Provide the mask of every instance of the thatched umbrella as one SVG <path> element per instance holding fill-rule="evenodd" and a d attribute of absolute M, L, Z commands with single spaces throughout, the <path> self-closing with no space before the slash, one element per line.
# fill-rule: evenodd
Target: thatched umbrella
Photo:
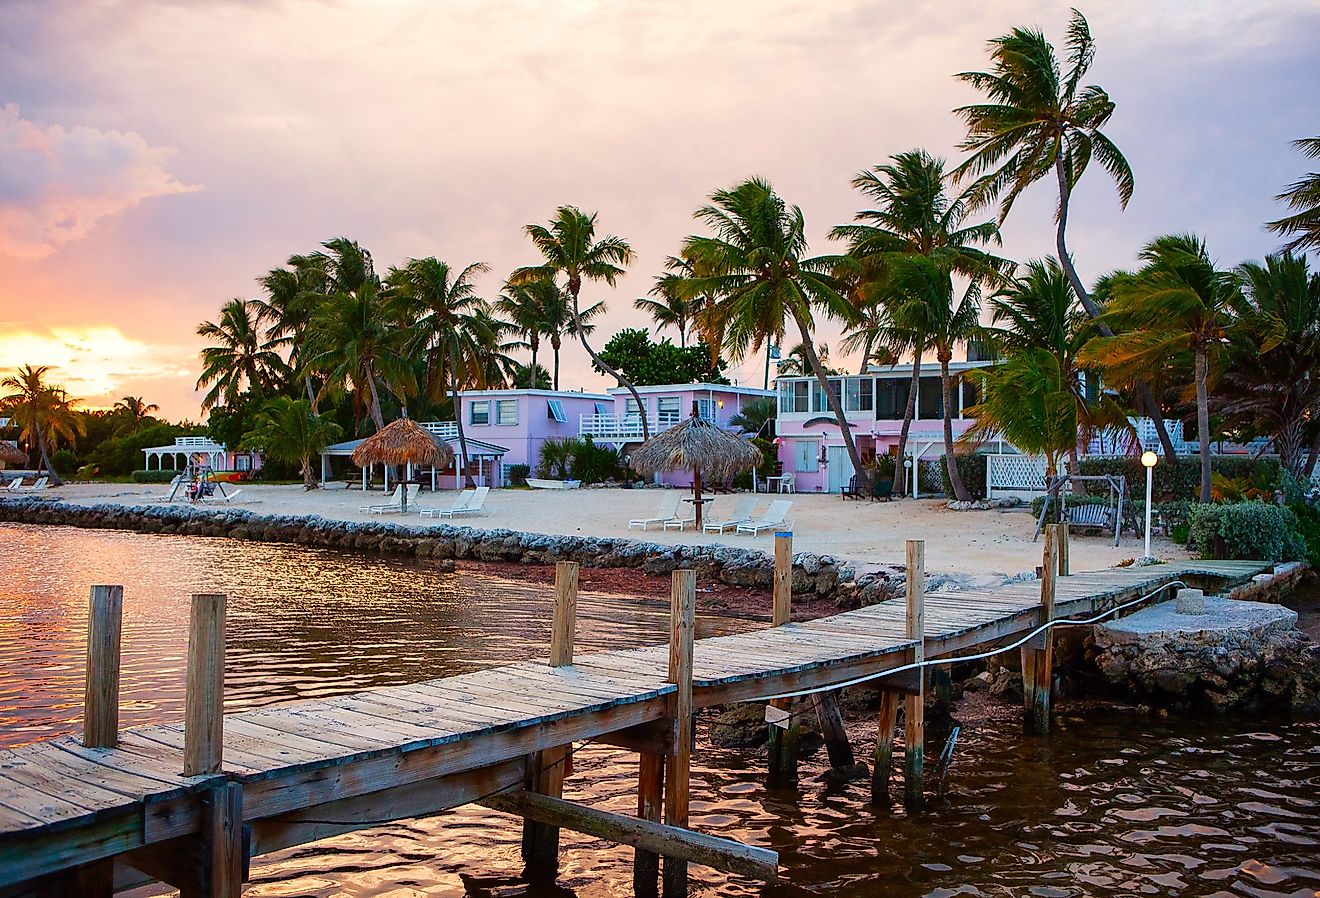
<path fill-rule="evenodd" d="M 691 470 L 693 474 L 694 503 L 696 511 L 696 526 L 699 531 L 703 523 L 703 506 L 702 489 L 703 477 L 723 480 L 739 472 L 751 469 L 761 462 L 761 451 L 748 440 L 724 430 L 699 416 L 695 402 L 691 417 L 651 438 L 633 453 L 630 462 L 632 468 L 642 474 L 652 474 L 659 471 Z"/>
<path fill-rule="evenodd" d="M 353 451 L 352 458 L 353 463 L 361 467 L 379 463 L 390 465 L 402 465 L 413 464 L 427 466 L 443 467 L 453 462 L 454 454 L 452 448 L 410 419 L 402 417 L 392 422 L 364 441 Z M 407 486 L 405 482 L 399 486 L 402 511 L 407 511 Z"/>
<path fill-rule="evenodd" d="M 7 441 L 0 440 L 0 463 L 7 465 L 26 465 L 28 458 L 27 454 L 14 444 Z"/>

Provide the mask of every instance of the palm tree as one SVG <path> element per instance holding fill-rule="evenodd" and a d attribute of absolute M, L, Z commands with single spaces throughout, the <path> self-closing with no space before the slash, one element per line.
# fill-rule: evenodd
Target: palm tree
<path fill-rule="evenodd" d="M 796 344 L 785 353 L 778 362 L 777 375 L 798 376 L 806 375 L 812 369 L 807 354 L 807 344 L 801 342 Z M 822 343 L 815 347 L 820 362 L 828 375 L 835 377 L 843 373 L 830 364 L 830 350 L 827 344 Z"/>
<path fill-rule="evenodd" d="M 1294 238 L 1283 247 L 1286 251 L 1294 253 L 1307 249 L 1320 249 L 1320 173 L 1312 172 L 1290 185 L 1287 190 L 1275 197 L 1295 213 L 1267 224 L 1268 229 L 1282 236 Z M 1292 144 L 1308 158 L 1320 158 L 1320 137 L 1295 140 Z"/>
<path fill-rule="evenodd" d="M 913 368 L 897 449 L 900 460 L 905 453 L 918 393 L 921 359 L 928 347 L 927 335 L 897 323 L 891 308 L 903 302 L 886 282 L 888 262 L 903 254 L 942 259 L 956 274 L 979 281 L 992 280 L 1012 263 L 979 247 L 1002 242 L 996 221 L 967 224 L 971 209 L 963 196 L 949 196 L 945 160 L 918 148 L 891 156 L 888 163 L 857 174 L 851 184 L 876 205 L 855 215 L 858 224 L 836 226 L 830 236 L 848 241 L 854 312 L 852 330 L 845 348 L 862 351 L 862 372 L 875 347 L 882 347 L 889 356 L 912 354 Z"/>
<path fill-rule="evenodd" d="M 52 367 L 23 365 L 15 373 L 0 380 L 0 389 L 12 392 L 0 396 L 0 411 L 11 417 L 20 429 L 20 439 L 37 446 L 42 468 L 55 486 L 63 482 L 53 467 L 50 457 L 62 441 L 72 442 L 77 436 L 86 434 L 83 415 L 73 408 L 73 401 L 62 388 L 48 384 L 45 379 Z"/>
<path fill-rule="evenodd" d="M 540 329 L 540 334 L 549 340 L 553 358 L 552 371 L 552 389 L 559 390 L 560 360 L 563 334 L 574 331 L 571 301 L 553 277 L 528 280 L 518 284 L 507 283 L 505 287 L 507 298 L 521 307 L 528 307 L 530 315 Z M 577 319 L 583 332 L 590 336 L 596 326 L 591 321 L 605 312 L 604 302 L 597 302 L 587 307 L 579 309 Z M 534 338 L 526 335 L 525 340 L 531 349 Z M 498 306 L 505 314 L 509 314 L 507 309 L 502 303 Z"/>
<path fill-rule="evenodd" d="M 495 301 L 495 310 L 504 316 L 511 331 L 519 336 L 521 345 L 529 349 L 531 358 L 527 369 L 533 373 L 539 370 L 538 355 L 542 338 L 547 336 L 544 310 L 535 295 L 536 289 L 535 284 L 515 285 L 506 285 L 506 291 Z"/>
<path fill-rule="evenodd" d="M 560 206 L 548 226 L 529 224 L 524 229 L 545 260 L 542 265 L 521 267 L 510 276 L 510 284 L 524 284 L 540 280 L 564 278 L 571 300 L 570 309 L 573 328 L 584 349 L 600 369 L 608 373 L 629 390 L 639 409 L 645 408 L 634 385 L 601 359 L 589 344 L 581 315 L 579 295 L 584 280 L 603 282 L 612 287 L 633 258 L 633 251 L 626 241 L 612 234 L 596 241 L 596 213 L 588 214 L 572 206 Z M 641 417 L 644 440 L 649 439 L 649 427 L 644 413 Z"/>
<path fill-rule="evenodd" d="M 1242 304 L 1238 284 L 1230 274 L 1216 269 L 1201 239 L 1189 234 L 1162 236 L 1146 245 L 1139 256 L 1145 264 L 1137 273 L 1113 276 L 1110 302 L 1103 318 L 1121 331 L 1117 336 L 1094 339 L 1083 352 L 1083 361 L 1132 377 L 1132 372 L 1163 367 L 1179 355 L 1190 351 L 1193 358 L 1195 395 L 1201 467 L 1200 502 L 1211 502 L 1210 428 L 1208 390 L 1211 367 L 1221 361 L 1234 321 L 1234 310 Z"/>
<path fill-rule="evenodd" d="M 813 310 L 844 319 L 849 314 L 848 303 L 836 288 L 834 272 L 841 260 L 832 256 L 809 257 L 801 207 L 787 205 L 764 179 L 750 179 L 732 188 L 712 193 L 711 202 L 694 214 L 714 232 L 713 236 L 690 236 L 684 242 L 682 256 L 692 262 L 696 274 L 683 285 L 688 296 L 711 296 L 711 302 L 699 314 L 703 333 L 721 335 L 722 345 L 735 360 L 760 350 L 764 344 L 782 344 L 787 320 L 791 319 L 799 330 L 804 354 L 832 410 L 860 485 L 870 485 L 839 397 L 828 381 L 828 374 L 816 350 L 813 333 Z"/>
<path fill-rule="evenodd" d="M 649 298 L 639 298 L 634 301 L 635 308 L 649 313 L 657 328 L 657 332 L 665 327 L 674 326 L 680 335 L 680 347 L 686 348 L 686 339 L 691 323 L 706 301 L 706 297 L 690 298 L 684 294 L 684 283 L 693 275 L 693 267 L 687 260 L 676 257 L 668 257 L 665 263 L 666 273 L 657 276 Z"/>
<path fill-rule="evenodd" d="M 115 430 L 116 435 L 124 433 L 135 433 L 141 429 L 154 413 L 160 411 L 160 407 L 156 404 L 148 404 L 142 397 L 126 396 L 112 406 L 112 414 L 125 419 Z"/>
<path fill-rule="evenodd" d="M 1057 256 L 1084 309 L 1094 319 L 1101 311 L 1077 273 L 1065 241 L 1071 194 L 1094 158 L 1116 183 L 1121 207 L 1126 208 L 1136 184 L 1128 161 L 1103 130 L 1116 108 L 1106 91 L 1098 85 L 1081 85 L 1093 61 L 1096 49 L 1086 18 L 1074 9 L 1068 28 L 1067 71 L 1063 72 L 1053 47 L 1041 31 L 1019 27 L 990 41 L 991 72 L 961 72 L 957 77 L 985 95 L 988 101 L 955 109 L 967 126 L 967 137 L 959 146 L 972 154 L 952 172 L 955 182 L 974 178 L 965 196 L 973 210 L 1000 200 L 999 221 L 1002 226 L 1019 195 L 1032 184 L 1053 174 L 1059 197 L 1055 215 Z M 1153 419 L 1167 458 L 1175 455 L 1158 403 L 1145 381 L 1137 380 L 1136 389 L 1145 414 Z M 1098 328 L 1103 336 L 1113 336 L 1106 323 Z"/>
<path fill-rule="evenodd" d="M 1283 466 L 1301 480 L 1310 480 L 1320 448 L 1320 344 L 1320 272 L 1310 272 L 1306 257 L 1286 253 L 1265 258 L 1264 263 L 1243 263 L 1235 273 L 1244 294 L 1229 346 L 1229 360 L 1218 387 L 1219 398 L 1211 403 L 1232 422 L 1271 435 Z M 1304 451 L 1308 428 L 1314 431 L 1308 452 Z"/>
<path fill-rule="evenodd" d="M 1078 402 L 1057 355 L 1045 348 L 1029 348 L 1013 354 L 996 366 L 971 372 L 980 389 L 981 401 L 966 411 L 976 422 L 960 439 L 969 442 L 998 435 L 1028 453 L 1045 456 L 1047 481 L 1057 476 L 1060 458 L 1067 452 L 1075 451 L 1079 439 Z"/>
<path fill-rule="evenodd" d="M 245 390 L 262 390 L 278 380 L 286 366 L 276 350 L 276 344 L 262 335 L 261 308 L 256 301 L 235 298 L 223 305 L 217 322 L 205 322 L 198 326 L 196 333 L 217 343 L 201 350 L 202 370 L 195 388 L 199 390 L 211 384 L 211 389 L 203 399 L 201 407 L 205 410 L 217 405 L 233 406 Z"/>
<path fill-rule="evenodd" d="M 427 363 L 426 397 L 434 398 L 447 387 L 455 414 L 462 467 L 469 487 L 475 485 L 468 470 L 469 459 L 458 394 L 465 378 L 482 369 L 483 360 L 496 338 L 492 331 L 486 302 L 476 294 L 474 277 L 490 269 L 484 262 L 472 263 L 457 273 L 446 263 L 433 257 L 409 260 L 400 268 L 392 269 L 387 280 L 399 318 L 410 322 L 409 349 L 426 355 Z M 471 378 L 479 382 L 480 374 Z"/>
<path fill-rule="evenodd" d="M 273 347 L 288 350 L 288 369 L 291 377 L 300 377 L 309 402 L 315 411 L 318 404 L 318 395 L 313 383 L 312 373 L 305 363 L 303 349 L 306 333 L 313 315 L 327 293 L 327 276 L 320 259 L 312 256 L 296 255 L 290 257 L 285 267 L 272 269 L 258 280 L 265 296 L 257 301 L 259 319 L 267 326 L 267 338 Z"/>
<path fill-rule="evenodd" d="M 971 499 L 957 469 L 952 431 L 952 413 L 954 406 L 954 381 L 949 368 L 955 346 L 980 333 L 980 288 L 977 281 L 972 281 L 960 299 L 955 299 L 951 260 L 915 255 L 896 257 L 892 262 L 888 280 L 894 295 L 901 298 L 893 314 L 904 329 L 925 334 L 925 344 L 935 351 L 940 367 L 943 426 L 946 470 L 957 501 L 967 501 Z"/>
<path fill-rule="evenodd" d="M 243 448 L 259 450 L 275 461 L 300 465 L 306 491 L 319 487 L 310 460 L 326 446 L 338 440 L 342 434 L 341 428 L 335 423 L 316 414 L 309 400 L 281 396 L 270 400 L 256 417 L 252 430 L 242 438 Z"/>

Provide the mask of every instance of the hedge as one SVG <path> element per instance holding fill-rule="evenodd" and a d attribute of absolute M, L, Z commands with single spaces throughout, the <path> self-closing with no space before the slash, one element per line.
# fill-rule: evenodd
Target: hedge
<path fill-rule="evenodd" d="M 974 500 L 984 499 L 987 495 L 987 462 L 985 454 L 955 453 L 955 463 L 964 485 Z M 946 496 L 953 498 L 954 494 L 951 482 L 948 476 L 947 467 L 941 458 L 939 466 L 942 488 Z"/>
<path fill-rule="evenodd" d="M 172 481 L 175 476 L 179 475 L 182 471 L 171 469 L 164 469 L 158 470 L 154 469 L 152 470 L 136 470 L 132 472 L 132 480 L 136 483 L 168 483 Z"/>
<path fill-rule="evenodd" d="M 1300 524 L 1297 514 L 1287 507 L 1255 501 L 1228 504 L 1193 505 L 1189 512 L 1189 548 L 1205 559 L 1248 559 L 1274 562 L 1300 560 L 1307 556 L 1307 545 L 1300 532 Z"/>
<path fill-rule="evenodd" d="M 1158 500 L 1195 500 L 1199 498 L 1200 482 L 1200 462 L 1198 457 L 1183 457 L 1170 461 L 1161 456 L 1159 463 L 1154 467 L 1153 492 Z M 1279 487 L 1283 478 L 1283 470 L 1277 459 L 1260 459 L 1241 457 L 1213 457 L 1211 470 L 1231 480 L 1245 481 L 1265 492 L 1270 492 Z M 1090 458 L 1080 459 L 1079 472 L 1084 475 L 1125 475 L 1131 495 L 1144 495 L 1145 471 L 1138 458 L 1126 457 Z M 1107 490 L 1105 484 L 1088 484 L 1088 491 L 1099 492 Z"/>

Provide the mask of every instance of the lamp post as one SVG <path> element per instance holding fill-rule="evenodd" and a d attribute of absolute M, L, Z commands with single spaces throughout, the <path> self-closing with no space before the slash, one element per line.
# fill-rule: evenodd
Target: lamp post
<path fill-rule="evenodd" d="M 1141 455 L 1141 462 L 1146 470 L 1145 517 L 1144 532 L 1145 536 L 1144 557 L 1148 559 L 1152 558 L 1151 549 L 1152 494 L 1153 490 L 1153 470 L 1158 461 L 1158 457 L 1155 452 L 1147 450 Z"/>

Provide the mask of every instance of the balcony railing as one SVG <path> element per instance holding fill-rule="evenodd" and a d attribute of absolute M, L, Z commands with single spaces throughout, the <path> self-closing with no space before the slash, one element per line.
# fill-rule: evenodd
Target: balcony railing
<path fill-rule="evenodd" d="M 425 429 L 441 439 L 446 440 L 458 439 L 458 427 L 456 421 L 434 421 L 432 422 L 421 422 L 421 426 Z"/>
<path fill-rule="evenodd" d="M 596 442 L 613 442 L 638 441 L 644 438 L 641 417 L 636 415 L 627 416 L 597 415 L 580 415 L 579 437 L 591 436 Z M 684 420 L 682 416 L 675 415 L 660 417 L 647 417 L 647 424 L 652 435 L 674 426 Z M 713 423 L 718 423 L 711 417 L 701 416 Z"/>

